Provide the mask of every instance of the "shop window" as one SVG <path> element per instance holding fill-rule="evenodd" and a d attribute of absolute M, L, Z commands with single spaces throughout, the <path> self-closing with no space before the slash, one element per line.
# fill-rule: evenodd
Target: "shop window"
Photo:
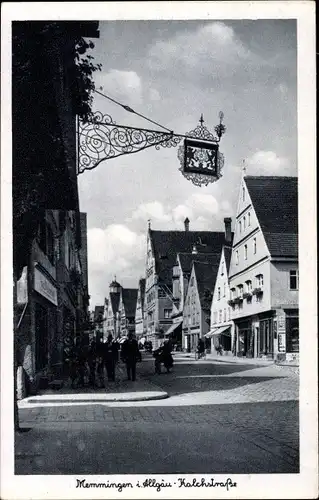
<path fill-rule="evenodd" d="M 298 290 L 299 288 L 299 280 L 298 271 L 296 270 L 290 270 L 290 290 Z"/>
<path fill-rule="evenodd" d="M 292 316 L 291 317 L 287 316 L 286 319 L 286 338 L 287 336 L 286 344 L 286 348 L 287 352 L 291 353 L 292 352 L 299 352 L 299 319 L 296 315 L 296 317 Z"/>

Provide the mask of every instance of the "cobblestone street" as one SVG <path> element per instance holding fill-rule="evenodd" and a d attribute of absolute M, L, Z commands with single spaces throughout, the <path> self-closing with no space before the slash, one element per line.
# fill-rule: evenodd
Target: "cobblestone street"
<path fill-rule="evenodd" d="M 130 473 L 188 473 L 197 472 L 234 473 L 299 472 L 298 376 L 288 367 L 267 366 L 211 360 L 194 361 L 177 353 L 172 374 L 153 375 L 153 359 L 147 356 L 138 367 L 139 378 L 167 392 L 170 397 L 162 400 L 148 401 L 39 405 L 20 405 L 21 424 L 25 431 L 16 435 L 16 474 L 62 474 L 97 473 L 101 474 Z"/>

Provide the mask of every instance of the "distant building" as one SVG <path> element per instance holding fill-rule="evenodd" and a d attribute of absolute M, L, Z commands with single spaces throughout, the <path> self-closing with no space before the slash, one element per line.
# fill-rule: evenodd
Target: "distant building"
<path fill-rule="evenodd" d="M 94 311 L 94 331 L 95 339 L 98 343 L 103 341 L 103 336 L 104 316 L 104 305 L 96 305 Z"/>
<path fill-rule="evenodd" d="M 144 310 L 145 290 L 145 279 L 141 278 L 139 281 L 138 292 L 137 297 L 135 317 L 135 331 L 137 339 L 143 338 L 146 333 L 146 326 Z"/>
<path fill-rule="evenodd" d="M 106 320 L 106 335 L 105 340 L 107 337 L 111 333 L 114 338 L 118 338 L 120 334 L 119 309 L 120 298 L 122 286 L 114 279 L 109 286 L 109 291 L 108 306 Z"/>
<path fill-rule="evenodd" d="M 135 334 L 135 317 L 136 307 L 137 301 L 138 289 L 121 288 L 121 292 L 119 306 L 119 313 L 120 335 L 121 337 L 126 336 L 130 333 Z"/>
<path fill-rule="evenodd" d="M 200 338 L 203 339 L 210 329 L 210 314 L 212 298 L 212 294 L 215 284 L 220 256 L 216 255 L 206 262 L 200 262 L 194 261 L 193 263 L 183 311 L 183 348 L 189 352 L 195 349 Z"/>
<path fill-rule="evenodd" d="M 232 350 L 234 334 L 234 329 L 233 322 L 231 318 L 231 308 L 228 303 L 230 298 L 229 285 L 228 277 L 231 255 L 231 246 L 224 246 L 221 253 L 220 262 L 213 294 L 211 309 L 211 319 L 210 332 L 205 336 L 211 339 L 211 352 L 214 353 L 220 345 L 224 351 L 224 352 L 230 354 Z"/>
<path fill-rule="evenodd" d="M 299 348 L 299 306 L 298 295 L 299 283 L 298 260 L 298 181 L 296 177 L 247 176 L 242 178 L 236 218 L 236 225 L 229 273 L 232 314 L 231 315 L 235 325 L 235 353 L 239 356 L 287 359 L 298 358 Z"/>
<path fill-rule="evenodd" d="M 197 248 L 198 253 L 208 252 L 209 253 L 220 253 L 225 240 L 225 232 L 201 231 L 190 231 L 189 226 L 189 220 L 185 219 L 185 231 L 154 231 L 149 227 L 147 235 L 146 287 L 145 294 L 145 307 L 147 338 L 152 341 L 155 347 L 165 338 L 165 334 L 172 324 L 172 318 L 174 299 L 172 287 L 173 269 L 176 263 L 178 253 L 191 253 L 195 245 Z"/>

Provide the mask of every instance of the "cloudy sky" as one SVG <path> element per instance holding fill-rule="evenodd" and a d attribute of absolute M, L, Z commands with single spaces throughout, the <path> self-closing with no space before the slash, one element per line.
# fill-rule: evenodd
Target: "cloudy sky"
<path fill-rule="evenodd" d="M 297 175 L 297 126 L 296 25 L 294 20 L 221 21 L 124 21 L 100 22 L 100 39 L 94 41 L 95 47 L 92 52 L 96 62 L 102 63 L 102 71 L 95 75 L 96 88 L 102 87 L 105 93 L 176 132 L 184 134 L 195 128 L 202 112 L 208 129 L 212 130 L 218 121 L 218 112 L 222 110 L 227 131 L 220 145 L 226 158 L 222 179 L 206 187 L 196 187 L 182 176 L 176 148 L 155 150 L 155 148 L 103 162 L 94 170 L 79 175 L 80 209 L 88 213 L 88 249 L 91 307 L 103 302 L 108 293 L 108 286 L 114 275 L 123 286 L 136 287 L 138 280 L 144 273 L 147 220 L 151 219 L 152 229 L 183 229 L 183 221 L 188 215 L 191 229 L 204 230 L 223 230 L 223 217 L 235 215 L 238 189 L 244 160 L 247 174 Z M 146 128 L 155 128 L 146 121 L 129 113 L 101 96 L 94 97 L 94 109 L 111 115 L 117 123 Z"/>

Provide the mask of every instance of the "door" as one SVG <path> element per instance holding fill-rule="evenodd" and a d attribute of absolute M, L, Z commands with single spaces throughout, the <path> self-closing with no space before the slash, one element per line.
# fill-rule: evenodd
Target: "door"
<path fill-rule="evenodd" d="M 287 345 L 286 350 L 289 353 L 294 353 L 299 352 L 299 317 L 288 317 L 290 316 L 286 317 L 286 341 Z"/>

